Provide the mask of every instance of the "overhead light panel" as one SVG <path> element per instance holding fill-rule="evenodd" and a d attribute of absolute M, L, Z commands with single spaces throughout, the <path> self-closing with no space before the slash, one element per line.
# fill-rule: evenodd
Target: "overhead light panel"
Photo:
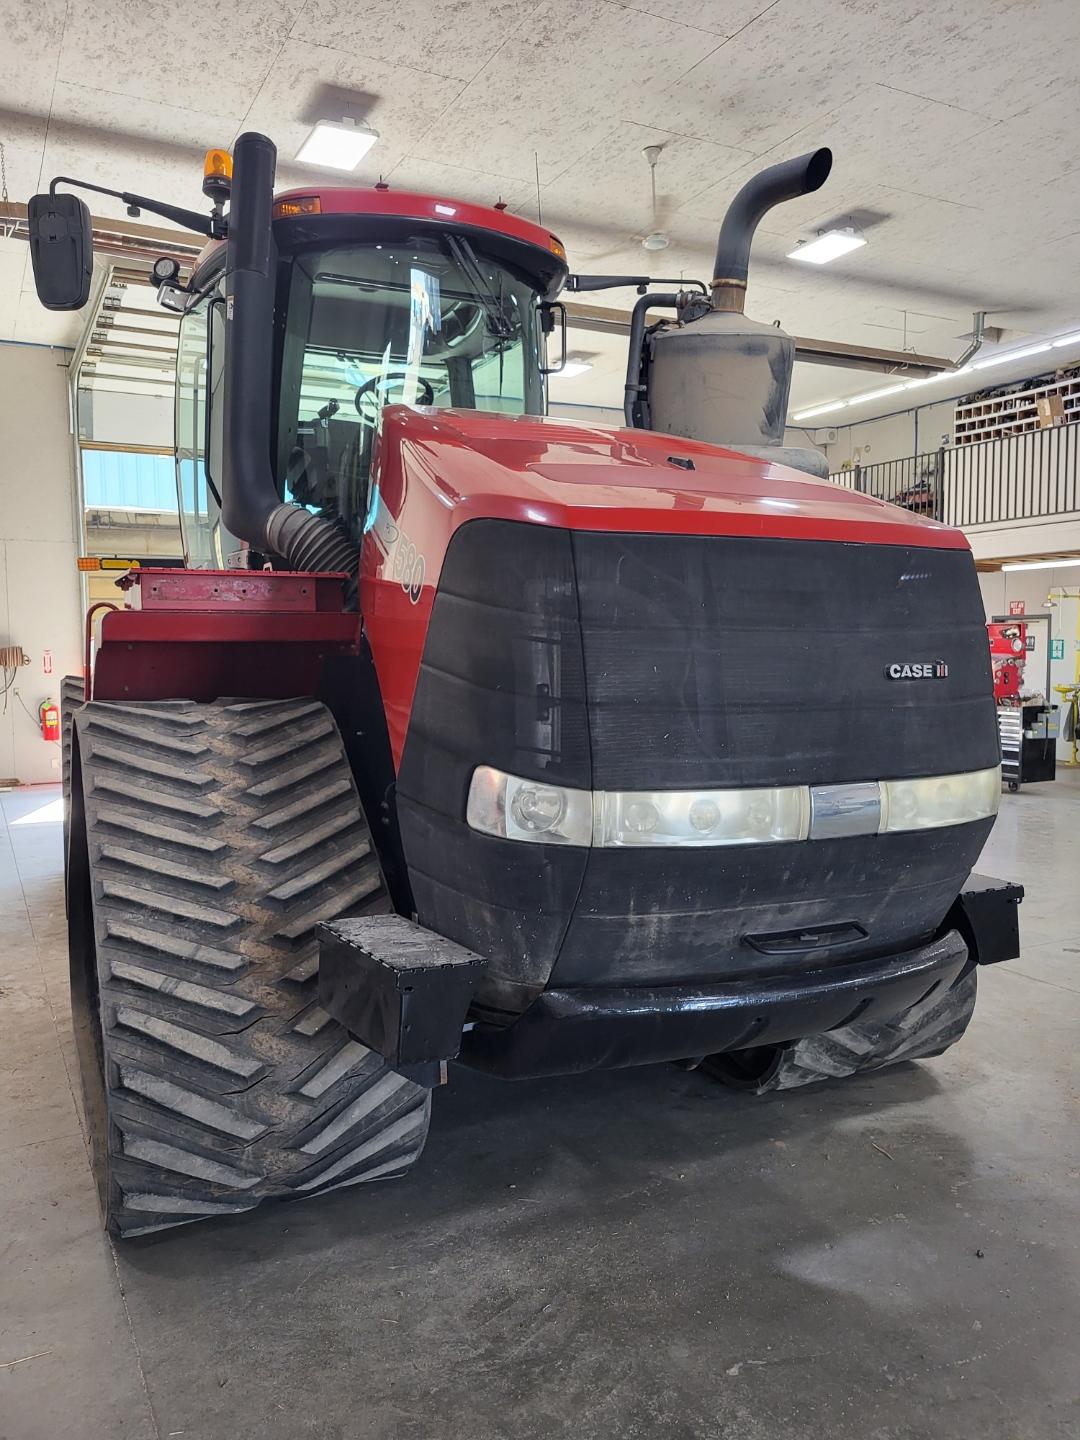
<path fill-rule="evenodd" d="M 1059 348 L 1072 345 L 1080 345 L 1080 332 L 1076 332 L 1057 339 L 1052 342 L 1052 348 Z"/>
<path fill-rule="evenodd" d="M 574 378 L 588 372 L 593 367 L 589 363 L 581 361 L 568 360 L 559 371 L 552 372 L 562 378 Z"/>
<path fill-rule="evenodd" d="M 297 153 L 296 158 L 298 163 L 346 172 L 354 171 L 379 137 L 377 131 L 362 123 L 343 120 L 318 122 Z"/>
<path fill-rule="evenodd" d="M 1066 559 L 1062 560 L 1054 560 L 1006 563 L 1002 565 L 1002 571 L 1009 572 L 1035 570 L 1050 570 L 1062 568 L 1071 568 L 1080 566 L 1080 559 Z"/>
<path fill-rule="evenodd" d="M 801 244 L 788 254 L 787 258 L 817 265 L 826 264 L 866 244 L 866 238 L 853 226 L 829 230 L 824 232 L 811 241 Z"/>

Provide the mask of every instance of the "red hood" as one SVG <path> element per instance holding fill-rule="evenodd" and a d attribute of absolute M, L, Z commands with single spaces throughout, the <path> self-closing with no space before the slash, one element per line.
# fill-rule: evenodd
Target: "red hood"
<path fill-rule="evenodd" d="M 383 478 L 384 495 L 393 511 L 394 474 L 430 485 L 453 514 L 454 526 L 479 517 L 510 519 L 574 529 L 751 535 L 964 549 L 968 542 L 961 531 L 785 466 L 712 445 L 649 431 L 589 426 L 561 419 L 396 405 L 384 410 L 383 453 L 389 456 L 399 447 L 400 468 L 391 461 Z M 693 470 L 672 462 L 692 460 Z"/>

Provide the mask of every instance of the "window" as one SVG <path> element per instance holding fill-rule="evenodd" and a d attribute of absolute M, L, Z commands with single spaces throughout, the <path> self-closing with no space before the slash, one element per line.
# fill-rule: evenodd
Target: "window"
<path fill-rule="evenodd" d="M 465 236 L 426 234 L 391 241 L 356 243 L 298 255 L 292 264 L 282 358 L 279 412 L 278 476 L 285 498 L 325 514 L 338 514 L 357 532 L 365 516 L 372 450 L 384 404 L 397 402 L 513 413 L 543 413 L 544 395 L 536 287 L 501 262 L 482 255 Z"/>

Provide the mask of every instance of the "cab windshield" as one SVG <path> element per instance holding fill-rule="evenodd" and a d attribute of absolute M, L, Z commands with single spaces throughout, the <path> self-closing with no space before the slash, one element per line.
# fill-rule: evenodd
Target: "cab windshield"
<path fill-rule="evenodd" d="M 371 457 L 383 405 L 393 403 L 457 407 L 513 414 L 544 412 L 544 392 L 537 288 L 461 234 L 423 234 L 394 241 L 355 243 L 298 254 L 291 263 L 281 360 L 277 456 L 278 480 L 285 498 L 324 514 L 338 514 L 357 533 L 366 514 Z"/>

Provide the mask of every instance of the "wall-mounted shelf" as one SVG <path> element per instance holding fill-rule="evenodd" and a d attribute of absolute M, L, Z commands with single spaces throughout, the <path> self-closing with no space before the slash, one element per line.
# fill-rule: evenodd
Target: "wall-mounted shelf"
<path fill-rule="evenodd" d="M 1080 420 L 1080 372 L 1074 369 L 1055 379 L 1023 389 L 988 395 L 980 399 L 956 405 L 954 415 L 954 445 L 959 446 L 999 439 L 1044 428 L 1040 423 L 1036 402 L 1041 398 L 1057 395 L 1061 398 L 1065 424 Z"/>

